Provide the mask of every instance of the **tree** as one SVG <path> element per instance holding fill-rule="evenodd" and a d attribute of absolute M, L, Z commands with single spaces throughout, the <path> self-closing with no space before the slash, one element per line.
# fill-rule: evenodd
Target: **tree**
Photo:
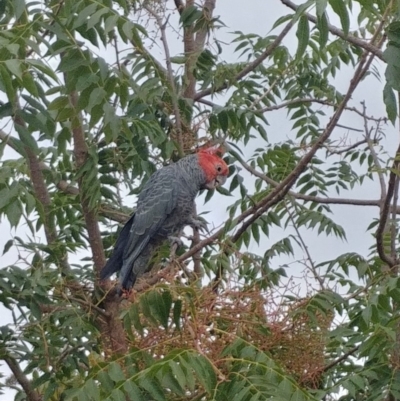
<path fill-rule="evenodd" d="M 284 0 L 269 2 L 286 10 L 266 34 L 235 32 L 229 45 L 218 39 L 224 28 L 224 16 L 215 15 L 216 0 L 135 1 L 77 0 L 49 1 L 8 0 L 0 2 L 0 67 L 1 117 L 0 213 L 14 229 L 3 250 L 18 255 L 17 261 L 0 269 L 0 304 L 11 311 L 14 322 L 0 327 L 0 358 L 13 373 L 1 386 L 15 389 L 17 400 L 239 400 L 290 399 L 400 400 L 400 362 L 398 194 L 400 153 L 385 142 L 385 132 L 397 123 L 400 82 L 400 8 L 395 0 L 310 0 L 302 4 Z M 203 238 L 195 230 L 184 247 L 171 256 L 167 245 L 160 250 L 155 269 L 136 284 L 134 298 L 122 301 L 113 295 L 114 281 L 99 282 L 98 276 L 115 242 L 117 226 L 128 218 L 133 202 L 124 200 L 127 194 L 136 195 L 153 171 L 209 142 L 225 142 L 227 161 L 232 165 L 229 186 L 205 195 L 205 202 L 223 199 L 227 206 L 222 225 Z M 343 254 L 337 246 L 334 259 L 315 261 L 310 233 L 324 234 L 331 241 L 347 238 L 334 205 L 346 205 L 350 208 L 374 207 L 377 213 L 368 214 L 370 250 L 366 255 L 352 251 Z M 366 103 L 357 101 L 355 92 L 381 79 L 377 101 L 382 98 L 387 114 L 375 117 Z M 268 125 L 273 111 L 284 110 L 291 123 L 284 139 L 270 140 L 271 132 L 281 132 L 279 125 Z M 304 292 L 293 289 L 289 264 L 278 263 L 281 257 L 304 270 Z M 379 184 L 378 192 L 367 199 L 358 196 L 372 181 Z M 360 141 L 346 140 L 345 131 L 358 133 Z M 237 62 L 228 62 L 226 56 L 233 48 Z M 355 122 L 350 128 L 342 122 L 347 115 Z M 284 235 L 276 241 L 277 226 L 284 228 Z M 175 52 L 177 35 L 184 48 Z M 159 43 L 163 54 L 158 54 L 153 43 Z M 348 86 L 340 92 L 337 81 Z"/>

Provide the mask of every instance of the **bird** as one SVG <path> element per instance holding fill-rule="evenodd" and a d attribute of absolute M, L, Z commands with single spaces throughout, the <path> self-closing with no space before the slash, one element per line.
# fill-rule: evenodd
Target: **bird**
<path fill-rule="evenodd" d="M 168 240 L 173 244 L 181 245 L 180 236 L 184 227 L 189 226 L 198 229 L 206 229 L 207 225 L 204 221 L 197 218 L 194 212 L 195 208 L 195 199 L 200 190 L 206 189 L 211 190 L 225 183 L 229 172 L 228 166 L 222 158 L 223 151 L 219 145 L 203 147 L 196 153 L 185 156 L 175 163 L 163 167 L 155 172 L 146 183 L 138 197 L 136 210 L 123 227 L 117 239 L 113 252 L 100 273 L 100 280 L 104 280 L 117 272 L 119 277 L 118 294 L 130 295 L 137 278 L 152 268 L 151 260 L 156 250 Z"/>

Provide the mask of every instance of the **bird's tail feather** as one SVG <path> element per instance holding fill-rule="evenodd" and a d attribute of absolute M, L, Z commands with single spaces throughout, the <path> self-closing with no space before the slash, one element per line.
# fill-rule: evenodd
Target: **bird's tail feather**
<path fill-rule="evenodd" d="M 100 273 L 100 279 L 103 280 L 109 277 L 113 274 L 121 270 L 123 263 L 123 254 L 127 244 L 129 238 L 130 230 L 134 220 L 134 216 L 133 214 L 122 229 L 119 235 L 112 254 L 106 264 L 103 268 Z"/>

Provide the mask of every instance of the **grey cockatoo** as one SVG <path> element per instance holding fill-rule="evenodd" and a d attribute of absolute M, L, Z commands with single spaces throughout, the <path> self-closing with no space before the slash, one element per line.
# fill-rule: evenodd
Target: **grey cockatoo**
<path fill-rule="evenodd" d="M 130 292 L 137 278 L 149 269 L 149 263 L 155 250 L 167 240 L 176 241 L 182 230 L 187 225 L 198 228 L 204 228 L 204 223 L 193 216 L 194 206 L 194 200 L 200 190 L 205 189 L 213 189 L 225 183 L 229 171 L 227 165 L 220 156 L 222 150 L 218 147 L 209 147 L 181 159 L 176 163 L 164 167 L 154 173 L 146 184 L 138 197 L 137 208 L 135 213 L 127 222 L 119 234 L 113 253 L 101 272 L 100 279 L 106 279 L 114 273 L 119 272 L 120 289 L 123 293 Z"/>

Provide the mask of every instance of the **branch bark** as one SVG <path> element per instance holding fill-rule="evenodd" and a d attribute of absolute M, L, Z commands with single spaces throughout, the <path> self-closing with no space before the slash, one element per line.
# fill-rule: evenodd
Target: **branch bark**
<path fill-rule="evenodd" d="M 99 315 L 98 320 L 100 326 L 103 333 L 104 349 L 106 354 L 125 353 L 128 348 L 125 333 L 121 322 L 119 318 L 119 301 L 112 295 L 112 290 L 105 299 L 104 304 L 105 309 L 108 316 Z M 92 209 L 90 206 L 88 197 L 84 194 L 84 188 L 83 181 L 86 177 L 82 176 L 78 181 L 80 200 L 87 231 L 94 264 L 94 268 L 97 278 L 106 262 L 104 251 L 96 210 Z M 76 114 L 76 120 L 72 128 L 74 152 L 76 166 L 78 170 L 83 167 L 89 157 L 81 115 L 77 110 Z M 78 99 L 78 93 L 74 91 L 69 94 L 70 103 L 76 111 L 77 109 Z M 104 291 L 111 291 L 111 286 L 110 280 L 106 280 L 103 284 Z"/>
<path fill-rule="evenodd" d="M 6 363 L 10 369 L 18 383 L 20 384 L 27 397 L 28 401 L 42 401 L 42 396 L 34 389 L 32 384 L 30 380 L 26 376 L 21 369 L 19 365 L 13 357 L 7 355 L 2 358 Z"/>
<path fill-rule="evenodd" d="M 205 45 L 205 40 L 208 32 L 207 28 L 207 24 L 204 24 L 202 28 L 197 31 L 196 36 L 194 33 L 193 26 L 186 27 L 184 33 L 184 51 L 186 58 L 184 78 L 185 90 L 184 88 L 183 97 L 190 99 L 195 99 L 195 93 L 196 79 L 194 75 L 194 71 L 195 65 L 200 54 L 203 50 Z M 203 18 L 208 21 L 212 19 L 213 12 L 216 4 L 216 0 L 205 0 L 202 11 L 203 13 Z M 194 4 L 194 0 L 187 0 L 186 7 L 193 6 Z"/>
<path fill-rule="evenodd" d="M 395 157 L 389 177 L 389 180 L 387 190 L 387 194 L 381 210 L 379 222 L 378 227 L 376 233 L 376 237 L 377 249 L 380 259 L 390 267 L 388 268 L 392 268 L 398 263 L 397 258 L 394 258 L 386 253 L 383 236 L 385 232 L 390 210 L 390 205 L 394 195 L 396 185 L 396 181 L 397 177 L 396 171 L 399 171 L 400 165 L 400 144 L 396 152 Z"/>
<path fill-rule="evenodd" d="M 54 220 L 51 211 L 51 200 L 40 166 L 39 160 L 33 149 L 27 146 L 24 146 L 24 151 L 27 157 L 27 162 L 35 196 L 38 201 L 42 206 L 43 210 L 42 216 L 45 233 L 48 244 L 54 243 L 57 237 Z M 20 108 L 18 101 L 16 101 L 15 104 L 14 124 L 18 133 L 18 127 L 24 130 L 28 130 L 25 123 L 19 112 Z"/>

